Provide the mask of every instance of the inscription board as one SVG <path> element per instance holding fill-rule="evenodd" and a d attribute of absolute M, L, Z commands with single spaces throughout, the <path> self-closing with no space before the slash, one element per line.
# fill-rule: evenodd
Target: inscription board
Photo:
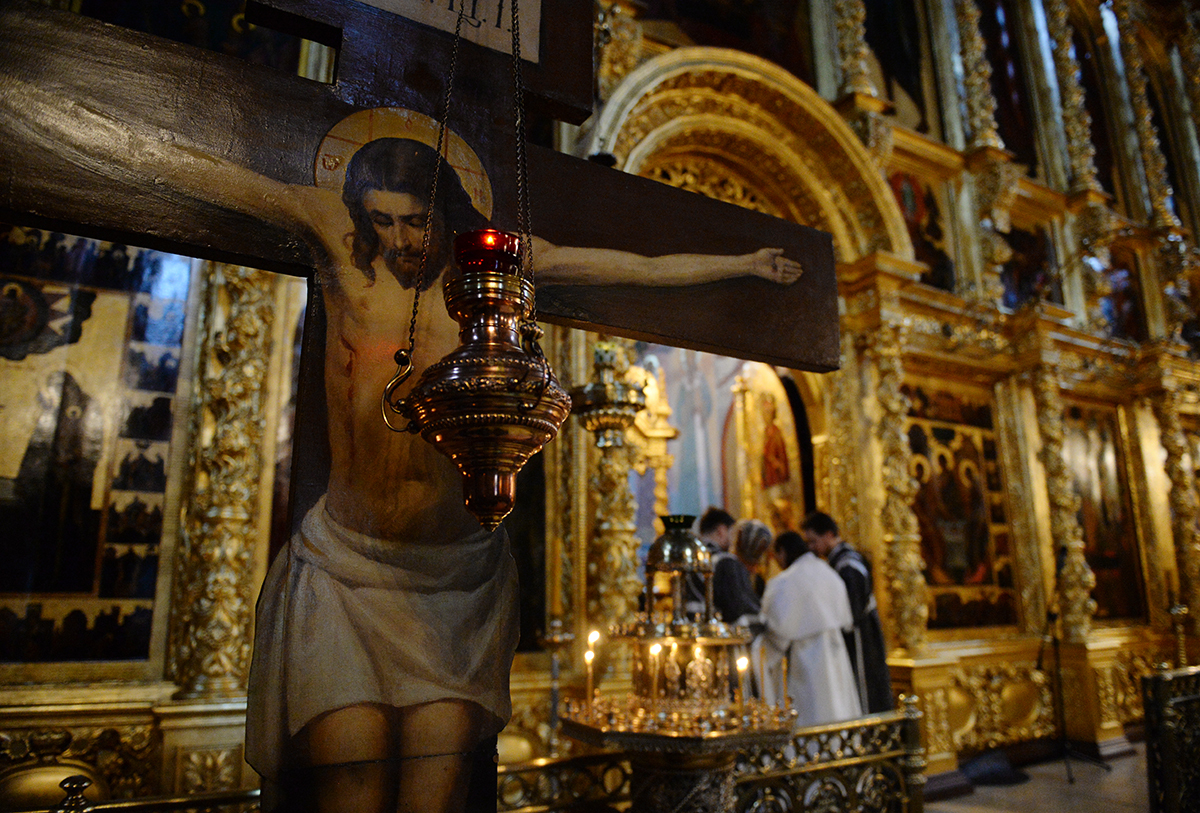
<path fill-rule="evenodd" d="M 366 4 L 451 33 L 455 31 L 460 11 L 464 15 L 461 32 L 464 39 L 507 54 L 512 51 L 511 16 L 511 0 L 363 0 Z M 541 18 L 541 0 L 521 0 L 518 4 L 521 55 L 525 59 L 535 63 L 539 62 L 539 50 Z"/>

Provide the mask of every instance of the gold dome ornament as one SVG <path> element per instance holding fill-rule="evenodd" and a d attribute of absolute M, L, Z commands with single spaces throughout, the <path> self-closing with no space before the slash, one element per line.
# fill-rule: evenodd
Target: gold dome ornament
<path fill-rule="evenodd" d="M 531 456 L 553 439 L 570 412 L 571 401 L 553 373 L 537 341 L 542 332 L 530 318 L 534 284 L 520 274 L 521 240 L 517 235 L 490 229 L 464 233 L 454 240 L 455 259 L 462 273 L 447 277 L 443 291 L 448 312 L 459 324 L 460 346 L 426 369 L 406 398 L 396 400 L 394 393 L 403 379 L 398 373 L 385 391 L 383 409 L 408 419 L 409 425 L 394 430 L 418 433 L 454 462 L 462 475 L 465 506 L 487 530 L 494 530 L 515 505 L 516 476 Z"/>

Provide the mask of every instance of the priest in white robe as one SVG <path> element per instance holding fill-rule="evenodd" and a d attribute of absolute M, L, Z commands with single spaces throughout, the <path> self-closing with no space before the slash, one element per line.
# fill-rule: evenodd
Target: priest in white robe
<path fill-rule="evenodd" d="M 774 704 L 783 704 L 785 696 L 797 713 L 797 727 L 812 726 L 858 718 L 863 714 L 843 633 L 853 628 L 853 618 L 845 584 L 835 570 L 809 550 L 800 534 L 789 531 L 779 535 L 772 550 L 784 570 L 767 583 L 762 603 L 762 617 L 767 631 L 754 642 L 755 673 L 763 678 L 765 701 Z"/>

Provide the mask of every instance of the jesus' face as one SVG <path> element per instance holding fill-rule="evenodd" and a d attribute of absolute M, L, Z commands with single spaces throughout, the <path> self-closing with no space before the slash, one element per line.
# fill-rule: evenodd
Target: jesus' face
<path fill-rule="evenodd" d="M 404 287 L 415 286 L 420 267 L 423 239 L 427 214 L 426 203 L 411 193 L 370 189 L 363 195 L 363 203 L 379 241 L 379 255 L 389 270 Z M 441 272 L 448 258 L 442 218 L 435 212 L 426 269 L 427 284 Z"/>

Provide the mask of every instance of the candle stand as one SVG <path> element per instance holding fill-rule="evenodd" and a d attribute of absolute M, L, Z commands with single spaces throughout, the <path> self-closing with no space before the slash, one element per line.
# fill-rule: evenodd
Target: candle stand
<path fill-rule="evenodd" d="M 631 763 L 632 812 L 647 813 L 676 810 L 721 811 L 732 809 L 735 757 L 749 747 L 783 745 L 791 736 L 795 715 L 791 709 L 775 707 L 749 696 L 746 659 L 734 657 L 751 640 L 747 630 L 717 620 L 713 615 L 711 557 L 703 542 L 689 531 L 693 517 L 662 517 L 667 529 L 650 548 L 646 564 L 646 609 L 631 622 L 612 625 L 608 639 L 625 643 L 630 650 L 632 691 L 625 699 L 597 697 L 567 703 L 562 722 L 562 733 L 589 745 L 626 751 Z M 705 586 L 704 612 L 688 617 L 684 610 L 685 584 L 690 579 Z M 668 574 L 671 585 L 671 607 L 665 611 L 656 610 L 652 588 L 656 573 Z"/>

